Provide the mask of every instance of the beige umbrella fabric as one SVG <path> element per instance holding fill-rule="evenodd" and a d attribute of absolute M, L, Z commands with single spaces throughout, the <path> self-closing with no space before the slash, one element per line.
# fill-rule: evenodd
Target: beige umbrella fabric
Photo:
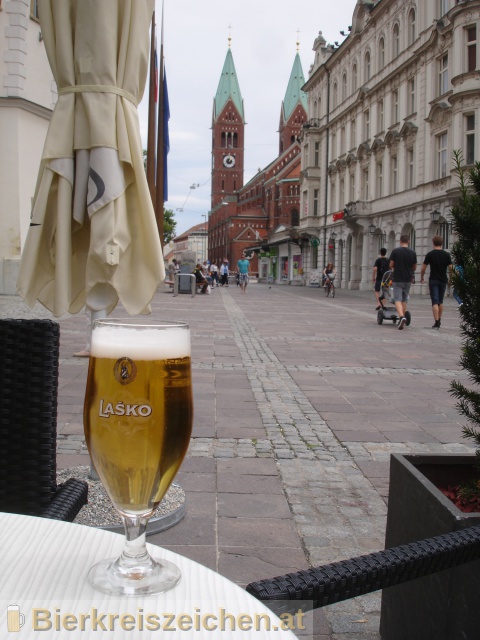
<path fill-rule="evenodd" d="M 91 309 L 111 311 L 120 301 L 130 315 L 148 312 L 150 302 L 165 274 L 157 226 L 145 174 L 137 108 L 144 91 L 149 59 L 149 28 L 155 0 L 38 0 L 42 32 L 48 58 L 58 89 L 58 98 L 47 135 L 35 193 L 31 224 L 23 251 L 17 287 L 20 294 L 32 307 L 37 299 L 56 315 L 79 312 L 86 303 Z"/>

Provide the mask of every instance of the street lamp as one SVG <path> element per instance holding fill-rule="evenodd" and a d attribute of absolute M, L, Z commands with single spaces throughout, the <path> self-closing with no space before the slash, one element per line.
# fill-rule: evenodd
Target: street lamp
<path fill-rule="evenodd" d="M 202 250 L 203 258 L 202 262 L 205 262 L 207 258 L 206 253 L 206 236 L 207 230 L 206 226 L 207 214 L 201 214 L 204 219 L 204 226 L 202 238 Z"/>
<path fill-rule="evenodd" d="M 337 237 L 337 233 L 334 231 L 332 231 L 330 235 L 330 240 L 334 242 Z"/>
<path fill-rule="evenodd" d="M 441 213 L 436 209 L 431 212 L 431 218 L 432 222 L 437 223 L 439 222 L 441 215 Z"/>
<path fill-rule="evenodd" d="M 376 230 L 376 224 L 375 226 L 372 222 L 368 227 L 368 233 L 369 231 L 370 235 L 374 235 L 374 234 Z"/>

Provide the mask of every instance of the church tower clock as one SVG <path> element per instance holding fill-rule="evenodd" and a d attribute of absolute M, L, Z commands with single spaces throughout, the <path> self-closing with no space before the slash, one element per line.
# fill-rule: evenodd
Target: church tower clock
<path fill-rule="evenodd" d="M 243 102 L 232 55 L 229 37 L 229 46 L 213 105 L 212 130 L 212 170 L 211 203 L 212 209 L 223 201 L 226 197 L 234 194 L 243 186 L 244 166 L 244 133 L 245 123 Z"/>

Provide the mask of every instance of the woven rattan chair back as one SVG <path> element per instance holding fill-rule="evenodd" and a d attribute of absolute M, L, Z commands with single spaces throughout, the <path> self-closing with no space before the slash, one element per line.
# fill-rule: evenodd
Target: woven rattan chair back
<path fill-rule="evenodd" d="M 0 415 L 0 511 L 39 515 L 49 506 L 56 491 L 56 434 L 59 340 L 59 324 L 49 320 L 2 319 L 0 323 L 1 408 Z"/>

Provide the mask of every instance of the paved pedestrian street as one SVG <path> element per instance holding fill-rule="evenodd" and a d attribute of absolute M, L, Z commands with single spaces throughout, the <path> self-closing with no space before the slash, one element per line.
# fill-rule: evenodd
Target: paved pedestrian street
<path fill-rule="evenodd" d="M 177 296 L 162 288 L 152 302 L 152 320 L 171 319 L 187 321 L 191 325 L 195 415 L 193 435 L 188 455 L 177 478 L 186 493 L 187 515 L 178 525 L 148 540 L 193 558 L 243 586 L 251 581 L 383 549 L 388 492 L 389 457 L 391 453 L 441 453 L 473 451 L 461 435 L 463 421 L 448 390 L 454 377 L 468 378 L 459 365 L 460 349 L 459 316 L 454 299 L 447 297 L 441 330 L 434 331 L 429 296 L 411 296 L 412 325 L 400 332 L 390 321 L 378 326 L 374 293 L 338 290 L 335 299 L 325 298 L 323 289 L 250 283 L 245 296 L 238 287 L 216 288 L 211 295 Z M 61 317 L 61 343 L 58 467 L 67 468 L 90 463 L 83 439 L 82 408 L 88 361 L 73 354 L 85 347 L 86 317 L 81 315 Z M 380 592 L 316 610 L 313 633 L 318 640 L 379 640 Z M 30 310 L 16 297 L 1 297 L 1 317 L 51 317 L 40 307 Z"/>

